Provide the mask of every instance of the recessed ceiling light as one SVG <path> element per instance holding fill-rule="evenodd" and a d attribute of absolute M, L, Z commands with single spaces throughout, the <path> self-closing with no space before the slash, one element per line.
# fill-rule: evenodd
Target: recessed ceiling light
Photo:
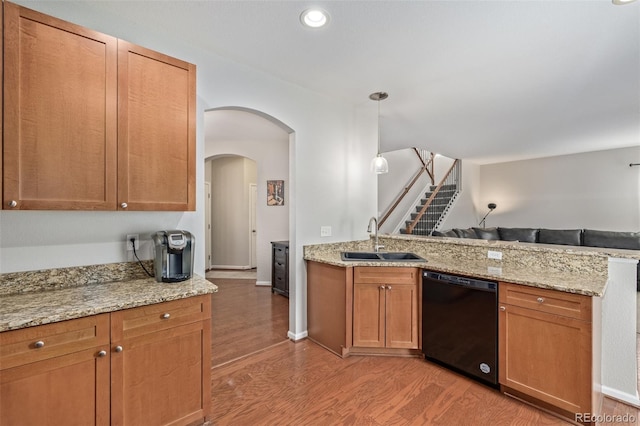
<path fill-rule="evenodd" d="M 623 5 L 631 3 L 635 1 L 636 0 L 612 0 L 612 3 L 616 5 Z"/>
<path fill-rule="evenodd" d="M 300 16 L 300 19 L 303 25 L 313 28 L 319 28 L 324 26 L 328 23 L 329 19 L 329 14 L 325 11 L 321 9 L 315 8 L 305 10 Z"/>

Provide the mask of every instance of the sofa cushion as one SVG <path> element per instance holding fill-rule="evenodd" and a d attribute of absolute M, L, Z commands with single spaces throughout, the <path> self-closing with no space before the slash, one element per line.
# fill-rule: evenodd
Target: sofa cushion
<path fill-rule="evenodd" d="M 583 235 L 583 245 L 588 246 L 595 247 L 614 248 L 623 249 L 640 250 L 640 232 L 627 232 L 605 231 L 585 229 Z"/>
<path fill-rule="evenodd" d="M 582 229 L 562 230 L 544 229 L 540 229 L 538 235 L 538 243 L 550 244 L 573 245 L 577 246 L 581 245 L 582 241 Z"/>
<path fill-rule="evenodd" d="M 459 237 L 453 229 L 448 229 L 450 230 L 440 231 L 435 230 L 432 232 L 432 236 L 450 237 L 457 238 Z"/>
<path fill-rule="evenodd" d="M 479 239 L 488 240 L 499 240 L 500 236 L 497 228 L 496 227 L 486 228 L 477 228 L 475 227 L 471 229 L 473 229 Z"/>
<path fill-rule="evenodd" d="M 458 237 L 461 238 L 466 238 L 477 239 L 478 237 L 475 232 L 472 228 L 464 229 L 455 228 L 454 230 Z"/>
<path fill-rule="evenodd" d="M 504 228 L 500 227 L 498 230 L 501 240 L 508 241 L 516 241 L 533 243 L 537 242 L 538 229 L 530 228 Z"/>

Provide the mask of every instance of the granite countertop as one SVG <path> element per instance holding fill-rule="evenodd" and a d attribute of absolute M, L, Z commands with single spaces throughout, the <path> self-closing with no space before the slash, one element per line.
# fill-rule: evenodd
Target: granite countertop
<path fill-rule="evenodd" d="M 25 292 L 4 294 L 0 294 L 0 332 L 72 319 L 173 300 L 217 292 L 217 286 L 202 277 L 194 275 L 190 280 L 174 283 L 159 283 L 153 278 L 143 278 L 123 279 L 119 281 L 101 282 L 67 286 L 62 288 L 46 289 L 39 290 L 32 288 Z"/>
<path fill-rule="evenodd" d="M 518 243 L 505 243 L 497 245 L 493 242 L 475 240 L 470 242 L 451 239 L 381 236 L 379 241 L 385 245 L 384 251 L 405 251 L 412 252 L 424 258 L 426 262 L 406 261 L 342 261 L 340 255 L 340 251 L 372 251 L 371 240 L 324 244 L 305 246 L 304 259 L 343 267 L 370 266 L 417 267 L 439 272 L 457 274 L 567 292 L 593 296 L 603 296 L 608 279 L 607 270 L 608 257 L 615 254 L 607 250 L 582 250 L 578 248 L 561 246 L 549 247 L 545 245 Z M 503 254 L 503 259 L 499 261 L 487 258 L 487 250 L 500 250 Z M 636 251 L 628 251 L 625 257 L 638 258 L 640 254 Z"/>

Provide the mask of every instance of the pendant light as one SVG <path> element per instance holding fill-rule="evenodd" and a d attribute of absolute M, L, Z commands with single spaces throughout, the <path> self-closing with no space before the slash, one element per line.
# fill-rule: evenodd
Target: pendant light
<path fill-rule="evenodd" d="M 371 165 L 371 171 L 377 174 L 381 174 L 388 173 L 389 169 L 387 160 L 381 155 L 380 150 L 380 101 L 388 98 L 388 93 L 384 92 L 375 92 L 368 97 L 372 100 L 377 101 L 378 105 L 377 137 L 378 138 L 377 147 L 377 153 L 376 157 L 372 160 Z"/>

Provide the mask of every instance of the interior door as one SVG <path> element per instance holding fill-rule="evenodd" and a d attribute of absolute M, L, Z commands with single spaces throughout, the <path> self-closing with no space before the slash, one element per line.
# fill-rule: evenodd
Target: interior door
<path fill-rule="evenodd" d="M 250 202 L 249 211 L 250 217 L 250 268 L 257 268 L 256 254 L 257 240 L 256 217 L 257 195 L 257 188 L 256 184 L 251 183 L 250 186 Z"/>
<path fill-rule="evenodd" d="M 211 268 L 212 250 L 211 223 L 212 225 L 211 208 L 211 183 L 206 181 L 204 186 L 205 192 L 205 269 L 207 270 Z"/>

